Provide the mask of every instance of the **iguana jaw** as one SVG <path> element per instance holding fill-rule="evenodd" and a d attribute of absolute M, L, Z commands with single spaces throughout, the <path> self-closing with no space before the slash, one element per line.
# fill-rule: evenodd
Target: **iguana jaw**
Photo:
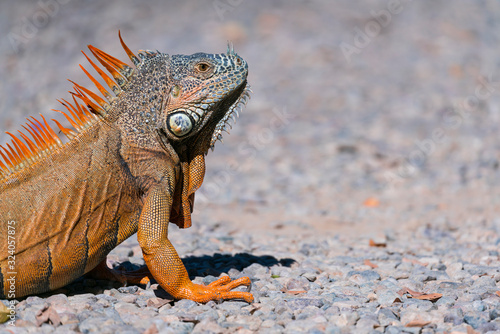
<path fill-rule="evenodd" d="M 227 126 L 232 127 L 229 121 L 231 117 L 234 124 L 236 120 L 235 115 L 238 117 L 239 113 L 242 109 L 244 105 L 246 105 L 250 97 L 251 90 L 249 86 L 246 81 L 241 85 L 242 90 L 238 89 L 232 94 L 237 96 L 236 100 L 227 108 L 227 112 L 223 116 L 218 122 L 213 132 L 210 143 L 210 148 L 214 149 L 213 148 L 217 140 L 222 140 L 222 132 L 225 131 L 227 132 Z M 225 106 L 221 106 L 221 109 L 224 110 Z"/>
<path fill-rule="evenodd" d="M 168 134 L 162 131 L 163 136 L 173 147 L 176 152 L 182 156 L 184 152 L 191 151 L 186 157 L 181 157 L 181 160 L 189 160 L 199 154 L 206 155 L 209 149 L 214 149 L 214 146 L 217 141 L 222 141 L 222 131 L 228 132 L 227 126 L 232 127 L 230 121 L 232 119 L 234 123 L 244 105 L 246 105 L 250 97 L 251 90 L 249 85 L 246 80 L 231 93 L 222 100 L 204 110 L 202 116 L 199 121 L 202 125 L 194 136 L 187 138 L 182 141 L 168 141 Z M 186 110 L 182 111 L 189 114 Z"/>

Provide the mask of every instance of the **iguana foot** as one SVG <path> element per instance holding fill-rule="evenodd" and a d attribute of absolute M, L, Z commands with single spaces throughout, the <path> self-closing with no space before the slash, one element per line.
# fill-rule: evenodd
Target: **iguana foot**
<path fill-rule="evenodd" d="M 205 286 L 193 283 L 190 281 L 184 286 L 180 288 L 176 297 L 188 299 L 201 303 L 205 303 L 212 300 L 219 301 L 230 299 L 242 299 L 249 303 L 253 302 L 254 299 L 252 294 L 248 292 L 251 287 L 251 280 L 247 277 L 242 277 L 232 281 L 228 276 L 224 276 Z M 247 292 L 239 291 L 230 291 L 233 289 L 240 286 L 248 286 Z"/>
<path fill-rule="evenodd" d="M 123 271 L 109 268 L 106 263 L 106 259 L 101 262 L 93 269 L 86 275 L 95 279 L 99 279 L 115 281 L 125 284 L 140 284 L 145 285 L 149 283 L 152 276 L 147 266 L 142 267 L 136 270 L 130 271 Z"/>

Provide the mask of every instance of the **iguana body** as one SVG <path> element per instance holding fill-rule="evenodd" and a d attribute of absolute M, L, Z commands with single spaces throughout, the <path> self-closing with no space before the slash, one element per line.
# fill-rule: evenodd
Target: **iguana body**
<path fill-rule="evenodd" d="M 76 83 L 72 104 L 65 100 L 66 116 L 77 131 L 73 131 L 56 124 L 71 140 L 63 145 L 45 121 L 29 120 L 26 129 L 33 139 L 21 133 L 23 141 L 15 137 L 7 147 L 1 146 L 0 151 L 4 161 L 0 163 L 0 298 L 17 298 L 56 289 L 91 271 L 97 276 L 144 283 L 144 275 L 120 274 L 105 268 L 105 256 L 120 243 L 136 232 L 149 272 L 163 288 L 177 299 L 186 298 L 201 302 L 223 299 L 238 298 L 250 301 L 254 298 L 247 292 L 231 291 L 234 287 L 251 284 L 247 277 L 230 282 L 226 277 L 207 286 L 193 284 L 189 279 L 185 268 L 168 238 L 168 223 L 172 222 L 182 227 L 189 227 L 195 192 L 202 183 L 205 169 L 204 156 L 217 140 L 228 119 L 248 96 L 246 85 L 247 63 L 231 50 L 224 54 L 171 55 L 147 51 L 136 56 L 121 42 L 134 65 L 135 69 L 91 46 L 92 53 L 112 74 L 114 81 L 95 65 L 90 62 L 118 97 L 113 97 L 94 79 L 89 75 L 109 103 Z"/>

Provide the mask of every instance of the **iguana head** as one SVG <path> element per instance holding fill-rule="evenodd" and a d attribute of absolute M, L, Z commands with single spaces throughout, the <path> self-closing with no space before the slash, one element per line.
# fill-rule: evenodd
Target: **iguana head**
<path fill-rule="evenodd" d="M 131 89 L 136 91 L 134 95 L 141 99 L 139 113 L 143 119 L 138 122 L 149 122 L 154 123 L 159 133 L 163 143 L 173 146 L 178 151 L 180 147 L 187 148 L 191 151 L 191 156 L 207 152 L 209 148 L 214 146 L 216 141 L 222 139 L 222 133 L 228 125 L 228 121 L 236 115 L 243 104 L 247 102 L 250 90 L 247 85 L 248 64 L 228 46 L 228 52 L 221 54 L 214 54 L 198 53 L 191 55 L 170 55 L 162 53 L 149 51 L 142 51 L 138 55 L 142 60 L 137 65 L 136 75 L 132 78 Z M 134 80 L 140 84 L 134 84 Z"/>
<path fill-rule="evenodd" d="M 249 96 L 247 85 L 248 64 L 231 49 L 225 54 L 212 54 L 198 53 L 190 56 L 180 55 L 171 56 L 172 84 L 165 107 L 165 132 L 170 141 L 183 141 L 190 138 L 202 136 L 210 141 L 202 141 L 212 147 L 218 139 L 222 139 L 222 133 L 229 119 L 237 113 L 242 104 L 246 102 Z"/>

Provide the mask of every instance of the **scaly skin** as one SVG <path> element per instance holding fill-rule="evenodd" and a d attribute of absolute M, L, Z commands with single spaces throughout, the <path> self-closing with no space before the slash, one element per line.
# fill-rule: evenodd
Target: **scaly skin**
<path fill-rule="evenodd" d="M 59 141 L 47 126 L 29 126 L 33 139 L 24 138 L 25 144 L 13 140 L 11 148 L 0 149 L 4 159 L 0 166 L 0 298 L 18 298 L 57 289 L 86 273 L 123 282 L 144 283 L 151 276 L 176 299 L 186 298 L 199 302 L 237 298 L 250 302 L 254 299 L 250 293 L 230 290 L 242 285 L 249 286 L 251 281 L 246 277 L 232 281 L 226 276 L 207 286 L 192 284 L 182 262 L 168 237 L 168 223 L 172 222 L 184 228 L 190 226 L 195 192 L 202 183 L 205 170 L 204 156 L 219 138 L 227 120 L 248 97 L 246 62 L 231 50 L 224 54 L 169 55 L 156 52 L 145 51 L 136 56 L 122 43 L 134 65 L 135 69 L 90 46 L 91 51 L 113 76 L 116 84 L 100 73 L 118 97 L 112 97 L 99 83 L 95 84 L 110 102 L 103 100 L 77 84 L 73 108 L 66 102 L 68 118 L 77 129 L 73 131 L 57 125 L 71 140 L 64 145 Z M 136 232 L 148 269 L 128 274 L 106 269 L 105 256 L 120 243 Z M 74 117 L 80 107 L 84 116 Z"/>

